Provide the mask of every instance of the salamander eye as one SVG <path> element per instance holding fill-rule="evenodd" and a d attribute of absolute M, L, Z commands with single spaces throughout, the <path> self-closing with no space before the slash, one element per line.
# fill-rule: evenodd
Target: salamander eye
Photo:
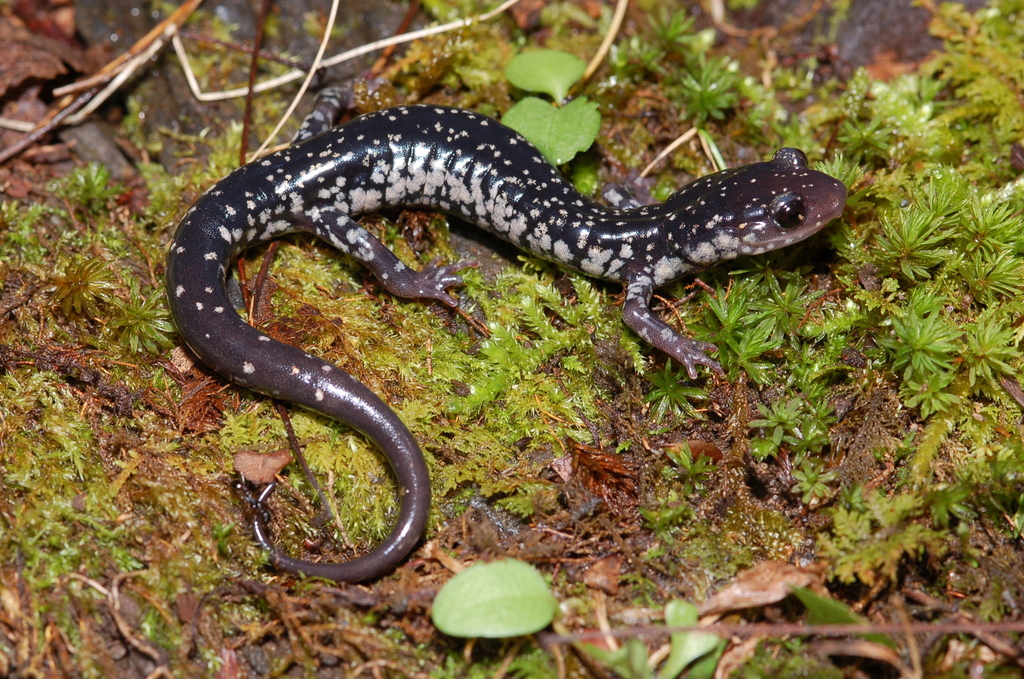
<path fill-rule="evenodd" d="M 780 229 L 791 230 L 801 225 L 806 217 L 806 208 L 802 198 L 794 194 L 785 194 L 775 198 L 770 207 L 770 214 Z"/>

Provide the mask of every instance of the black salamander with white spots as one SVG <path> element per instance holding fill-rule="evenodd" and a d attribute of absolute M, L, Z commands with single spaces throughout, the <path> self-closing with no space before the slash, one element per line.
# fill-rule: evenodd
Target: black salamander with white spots
<path fill-rule="evenodd" d="M 262 511 L 254 512 L 253 526 L 272 563 L 284 570 L 341 581 L 376 579 L 396 567 L 416 545 L 424 530 L 430 508 L 430 479 L 421 451 L 408 429 L 382 400 L 344 371 L 297 348 L 272 340 L 243 321 L 225 294 L 227 270 L 242 249 L 292 231 L 310 232 L 367 265 L 386 289 L 399 297 L 433 299 L 456 306 L 447 290 L 463 283 L 457 272 L 472 262 L 412 270 L 352 217 L 394 206 L 436 209 L 464 219 L 529 252 L 590 275 L 623 283 L 626 293 L 622 318 L 639 336 L 681 363 L 693 378 L 699 363 L 721 373 L 719 365 L 705 354 L 715 346 L 687 338 L 649 311 L 652 290 L 720 261 L 775 250 L 809 237 L 841 214 L 846 198 L 846 186 L 828 175 L 808 169 L 804 153 L 790 148 L 779 149 L 771 160 L 716 173 L 693 182 L 661 204 L 605 206 L 580 194 L 519 134 L 488 117 L 463 110 L 424 105 L 401 107 L 364 115 L 338 127 L 327 129 L 338 98 L 329 93 L 303 126 L 294 145 L 242 167 L 209 189 L 187 212 L 172 242 L 166 267 L 171 312 L 187 345 L 214 370 L 242 385 L 301 405 L 354 426 L 379 446 L 394 473 L 401 494 L 398 522 L 389 537 L 371 553 L 343 563 L 319 563 L 288 557 L 273 546 Z"/>

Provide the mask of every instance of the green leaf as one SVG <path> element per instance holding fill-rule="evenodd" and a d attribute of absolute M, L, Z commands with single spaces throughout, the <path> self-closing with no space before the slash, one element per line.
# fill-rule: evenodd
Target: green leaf
<path fill-rule="evenodd" d="M 802 587 L 792 587 L 792 594 L 798 598 L 808 610 L 807 622 L 812 625 L 841 624 L 866 624 L 868 621 L 854 613 L 846 604 L 831 598 L 819 595 L 809 589 Z M 863 634 L 863 639 L 893 647 L 893 642 L 885 636 L 880 634 Z"/>
<path fill-rule="evenodd" d="M 599 648 L 591 644 L 580 644 L 579 648 L 624 679 L 651 679 L 652 675 L 648 663 L 649 655 L 646 647 L 642 641 L 636 638 L 632 638 L 625 641 L 621 647 L 614 651 Z"/>
<path fill-rule="evenodd" d="M 726 648 L 726 644 L 725 640 L 720 640 L 716 647 L 709 653 L 705 655 L 692 664 L 686 675 L 686 679 L 711 679 L 716 676 L 718 664 L 724 654 Z"/>
<path fill-rule="evenodd" d="M 793 587 L 792 592 L 804 605 L 808 611 L 808 623 L 813 625 L 826 624 L 862 624 L 866 621 L 857 615 L 844 604 L 834 599 L 819 595 L 804 587 Z"/>
<path fill-rule="evenodd" d="M 555 50 L 539 49 L 521 53 L 511 59 L 505 69 L 506 76 L 513 85 L 523 90 L 548 94 L 558 103 L 564 101 L 570 87 L 584 75 L 586 63 L 574 55 Z"/>
<path fill-rule="evenodd" d="M 600 117 L 596 104 L 583 97 L 575 99 L 562 108 L 556 108 L 536 97 L 527 97 L 507 111 L 502 122 L 517 131 L 538 148 L 548 161 L 555 165 L 560 165 L 569 161 L 579 152 L 586 150 L 595 140 L 600 127 Z"/>
<path fill-rule="evenodd" d="M 504 638 L 531 634 L 546 627 L 553 620 L 558 602 L 551 593 L 542 574 L 533 567 L 521 561 L 507 559 L 490 563 L 478 563 L 457 574 L 441 588 L 433 603 L 432 619 L 436 627 L 445 634 L 462 637 Z"/>
<path fill-rule="evenodd" d="M 723 641 L 715 635 L 697 632 L 675 633 L 670 635 L 670 655 L 662 667 L 660 675 L 662 679 L 673 679 L 682 673 L 689 664 L 711 652 Z M 665 610 L 665 621 L 667 627 L 680 627 L 696 625 L 699 617 L 697 608 L 694 604 L 677 600 L 668 601 Z"/>

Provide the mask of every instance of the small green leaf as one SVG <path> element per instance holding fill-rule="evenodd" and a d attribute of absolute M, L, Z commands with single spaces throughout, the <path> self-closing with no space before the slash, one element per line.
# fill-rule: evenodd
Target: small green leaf
<path fill-rule="evenodd" d="M 813 624 L 860 624 L 866 621 L 858 616 L 844 604 L 834 599 L 819 595 L 806 588 L 800 587 L 793 587 L 792 592 L 804 605 L 808 611 L 808 623 Z"/>
<path fill-rule="evenodd" d="M 507 111 L 502 122 L 520 133 L 539 149 L 548 161 L 555 165 L 560 165 L 569 161 L 579 152 L 586 150 L 595 140 L 600 127 L 600 118 L 596 104 L 583 97 L 574 100 L 562 108 L 556 108 L 538 98 L 528 96 Z"/>
<path fill-rule="evenodd" d="M 542 574 L 533 567 L 521 561 L 507 559 L 490 563 L 478 563 L 457 574 L 441 588 L 433 603 L 432 619 L 436 627 L 445 634 L 462 637 L 504 638 L 531 634 L 544 628 L 553 620 L 558 602 L 551 593 Z"/>
<path fill-rule="evenodd" d="M 804 587 L 792 587 L 792 594 L 798 598 L 808 610 L 808 623 L 814 625 L 837 624 L 866 624 L 867 620 L 857 615 L 845 604 L 837 600 L 819 595 Z M 885 636 L 880 634 L 864 634 L 864 639 L 889 646 L 893 646 L 893 642 Z"/>
<path fill-rule="evenodd" d="M 584 75 L 586 63 L 574 55 L 555 50 L 539 49 L 521 53 L 511 59 L 505 69 L 506 76 L 513 85 L 524 90 L 549 94 L 557 104 L 564 100 L 570 87 Z"/>
<path fill-rule="evenodd" d="M 646 647 L 640 639 L 632 638 L 625 641 L 621 647 L 614 651 L 606 650 L 590 644 L 580 644 L 579 648 L 624 679 L 651 679 L 652 675 L 648 663 L 649 655 Z"/>
<path fill-rule="evenodd" d="M 673 679 L 682 673 L 685 668 L 699 658 L 713 651 L 723 641 L 715 635 L 697 632 L 675 633 L 670 635 L 670 654 L 661 670 L 660 676 L 664 679 Z M 668 601 L 665 610 L 665 621 L 667 627 L 682 627 L 696 625 L 699 617 L 697 607 L 691 603 L 677 600 Z"/>

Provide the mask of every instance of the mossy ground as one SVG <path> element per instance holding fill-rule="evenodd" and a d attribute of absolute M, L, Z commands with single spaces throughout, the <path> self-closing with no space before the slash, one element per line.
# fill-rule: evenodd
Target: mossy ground
<path fill-rule="evenodd" d="M 339 364 L 384 397 L 412 429 L 428 456 L 436 493 L 430 539 L 460 559 L 509 554 L 547 569 L 559 599 L 576 598 L 579 628 L 594 627 L 601 608 L 615 621 L 634 619 L 674 598 L 701 602 L 742 570 L 766 560 L 825 561 L 831 595 L 872 621 L 1020 619 L 1024 598 L 1024 453 L 1021 385 L 1024 296 L 1024 2 L 1001 0 L 973 14 L 955 5 L 932 10 L 931 32 L 946 43 L 943 53 L 882 79 L 863 68 L 846 75 L 827 55 L 843 13 L 813 32 L 816 51 L 796 55 L 785 30 L 773 42 L 715 41 L 689 23 L 681 3 L 638 2 L 606 65 L 582 90 L 603 109 L 601 145 L 566 168 L 583 186 L 630 179 L 662 147 L 694 123 L 732 164 L 760 159 L 781 145 L 796 146 L 851 188 L 845 216 L 824 233 L 786 251 L 720 266 L 660 294 L 656 309 L 698 339 L 716 343 L 728 379 L 689 379 L 623 328 L 615 289 L 528 257 L 512 267 L 496 260 L 467 275 L 460 312 L 392 298 L 358 264 L 307 238 L 284 238 L 258 318 L 267 332 Z M 163 301 L 163 251 L 186 205 L 230 168 L 238 148 L 238 127 L 217 122 L 208 135 L 179 138 L 208 160 L 168 171 L 148 164 L 130 186 L 116 185 L 101 167 L 77 168 L 0 211 L 0 675 L 135 677 L 165 663 L 176 676 L 210 676 L 237 665 L 239 676 L 338 676 L 369 660 L 386 675 L 493 676 L 508 648 L 482 643 L 467 666 L 457 641 L 437 637 L 426 611 L 448 571 L 420 554 L 393 576 L 363 588 L 298 581 L 266 567 L 229 489 L 235 451 L 286 449 L 285 428 L 268 399 L 228 385 L 183 354 Z M 529 33 L 506 18 L 414 44 L 382 74 L 390 82 L 362 105 L 415 100 L 460 105 L 499 115 L 514 99 L 500 66 L 522 46 L 536 41 L 589 58 L 608 23 L 608 7 L 549 2 Z M 329 487 L 349 544 L 362 550 L 388 531 L 394 491 L 378 453 L 343 425 L 293 408 L 290 418 L 308 459 Z M 965 635 L 891 640 L 908 665 L 918 662 L 927 676 L 1019 676 L 1019 660 Z M 888 676 L 882 663 L 816 655 L 803 640 L 766 639 L 745 659 L 740 676 Z M 310 526 L 309 486 L 292 467 L 274 505 L 279 539 L 292 553 L 342 559 L 350 550 L 329 530 Z M 462 259 L 443 218 L 407 213 L 363 221 L 407 262 Z M 680 148 L 642 189 L 657 198 L 711 167 L 697 142 Z M 609 552 L 626 557 L 619 593 L 604 602 L 580 577 L 588 565 Z M 527 643 L 509 668 L 514 676 L 552 676 L 556 655 Z M 470 15 L 476 3 L 434 4 L 431 12 Z M 251 282 L 265 251 L 255 250 L 242 262 Z M 130 131 L 140 148 L 159 148 L 163 138 Z M 271 118 L 280 106 L 263 96 L 257 120 Z M 799 606 L 769 611 L 799 621 Z M 570 676 L 589 676 L 570 653 Z M 736 617 L 758 621 L 766 612 L 756 608 Z"/>

